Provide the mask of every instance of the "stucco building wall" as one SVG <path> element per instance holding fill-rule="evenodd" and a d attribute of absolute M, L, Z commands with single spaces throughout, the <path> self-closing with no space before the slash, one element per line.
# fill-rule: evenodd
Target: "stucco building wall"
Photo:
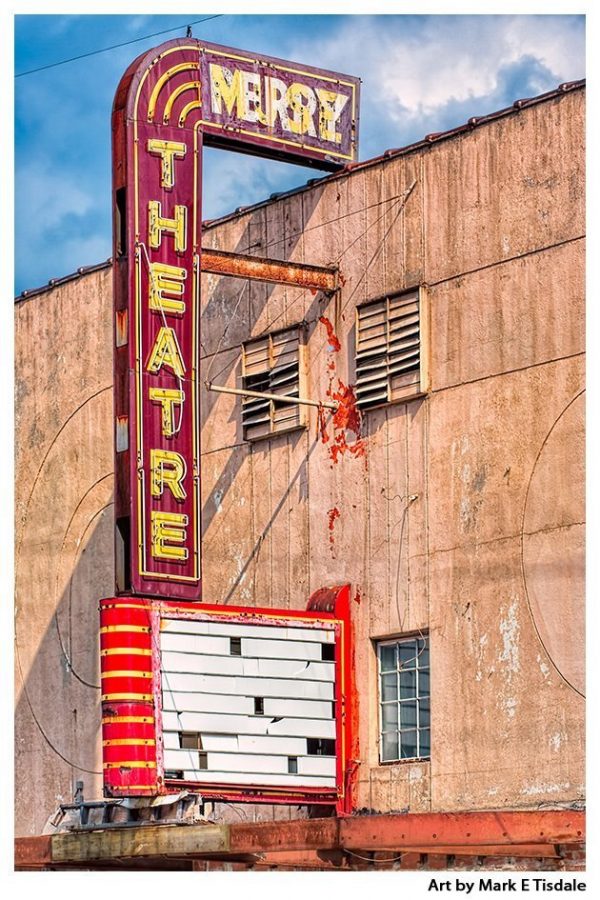
<path fill-rule="evenodd" d="M 382 159 L 214 223 L 205 229 L 204 246 L 340 268 L 344 280 L 338 296 L 203 275 L 202 380 L 239 387 L 242 341 L 304 321 L 307 326 L 307 395 L 324 400 L 331 378 L 354 384 L 355 308 L 363 302 L 420 285 L 430 321 L 426 346 L 430 383 L 426 396 L 367 412 L 362 419 L 365 456 L 342 455 L 334 465 L 312 409 L 308 428 L 248 444 L 242 438 L 240 398 L 202 391 L 203 566 L 205 602 L 300 608 L 319 586 L 352 583 L 361 755 L 356 775 L 356 807 L 381 812 L 535 807 L 578 803 L 583 796 L 583 520 L 584 252 L 583 91 L 577 88 L 423 149 Z M 16 304 L 17 453 L 16 460 L 17 700 L 16 745 L 17 834 L 38 834 L 59 802 L 71 799 L 74 780 L 83 779 L 87 798 L 102 794 L 97 600 L 113 592 L 112 505 L 112 308 L 110 267 L 102 267 Z M 419 630 L 431 636 L 432 760 L 379 765 L 376 640 Z M 332 350 L 321 315 L 332 322 L 342 350 Z"/>

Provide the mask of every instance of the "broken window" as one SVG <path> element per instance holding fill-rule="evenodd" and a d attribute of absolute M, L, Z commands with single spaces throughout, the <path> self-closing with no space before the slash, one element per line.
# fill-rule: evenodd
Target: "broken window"
<path fill-rule="evenodd" d="M 422 304 L 419 290 L 415 289 L 401 294 L 386 297 L 357 308 L 356 377 L 357 406 L 362 409 L 369 409 L 422 393 L 426 390 L 422 350 Z"/>
<path fill-rule="evenodd" d="M 200 733 L 194 732 L 180 732 L 179 737 L 180 747 L 183 749 L 190 749 L 197 750 L 202 748 L 202 742 Z"/>
<path fill-rule="evenodd" d="M 321 644 L 321 659 L 324 661 L 335 661 L 335 644 Z"/>
<path fill-rule="evenodd" d="M 417 635 L 400 640 L 379 642 L 377 646 L 380 687 L 380 760 L 384 762 L 415 758 L 426 758 L 430 756 L 430 693 L 429 670 L 429 636 Z"/>
<path fill-rule="evenodd" d="M 283 331 L 276 332 L 246 343 L 242 348 L 242 389 L 299 398 L 302 372 L 302 354 L 301 331 L 300 326 Z M 251 440 L 306 426 L 306 407 L 275 400 L 248 396 L 242 399 L 242 423 L 244 440 Z"/>
<path fill-rule="evenodd" d="M 335 739 L 321 738 L 307 738 L 307 755 L 328 756 L 335 756 Z"/>

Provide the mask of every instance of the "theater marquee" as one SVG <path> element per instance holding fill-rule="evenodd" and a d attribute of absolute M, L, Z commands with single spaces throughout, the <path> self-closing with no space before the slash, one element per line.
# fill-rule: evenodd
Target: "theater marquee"
<path fill-rule="evenodd" d="M 358 79 L 297 64 L 212 45 L 189 38 L 168 42 L 133 61 L 118 87 L 113 113 L 116 510 L 117 592 L 200 600 L 199 306 L 201 255 L 201 168 L 203 144 L 237 150 L 331 170 L 355 160 L 358 134 Z"/>

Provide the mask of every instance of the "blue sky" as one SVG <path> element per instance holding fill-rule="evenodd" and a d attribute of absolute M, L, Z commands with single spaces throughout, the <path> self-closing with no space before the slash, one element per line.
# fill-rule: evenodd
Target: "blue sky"
<path fill-rule="evenodd" d="M 583 15 L 353 15 L 343 16 L 241 15 L 226 14 L 193 27 L 194 37 L 348 73 L 362 77 L 360 160 L 465 122 L 470 116 L 488 113 L 585 75 Z M 185 33 L 185 23 L 219 12 L 217 7 L 186 15 L 19 15 L 15 17 L 15 69 L 18 73 L 178 26 L 178 30 L 60 66 L 15 79 L 15 294 L 105 259 L 111 255 L 110 180 L 111 176 L 110 113 L 115 89 L 127 65 L 143 51 Z M 204 151 L 203 217 L 211 218 L 268 197 L 270 193 L 298 186 L 318 173 L 307 169 L 221 151 Z"/>

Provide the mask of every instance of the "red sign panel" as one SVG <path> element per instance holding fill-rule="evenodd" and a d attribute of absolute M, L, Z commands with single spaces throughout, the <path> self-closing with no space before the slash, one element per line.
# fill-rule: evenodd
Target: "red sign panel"
<path fill-rule="evenodd" d="M 356 755 L 350 641 L 349 585 L 334 589 L 337 597 L 332 611 L 298 611 L 183 604 L 145 599 L 108 599 L 101 601 L 101 662 L 104 790 L 107 796 L 150 796 L 186 789 L 216 799 L 277 803 L 316 803 L 336 805 L 339 811 L 349 811 L 353 759 Z"/>
<path fill-rule="evenodd" d="M 123 241 L 116 249 L 115 334 L 116 390 L 117 527 L 123 556 L 127 556 L 129 565 L 120 565 L 120 590 L 173 596 L 172 585 L 177 584 L 179 596 L 198 600 L 200 581 L 199 543 L 200 513 L 198 401 L 199 191 L 201 172 L 201 132 L 155 125 L 147 120 L 155 88 L 146 76 L 135 87 L 130 119 L 118 121 L 116 135 L 126 138 L 117 149 L 126 165 L 128 179 L 117 191 L 117 214 L 124 217 L 116 236 Z"/>
<path fill-rule="evenodd" d="M 323 168 L 334 168 L 357 159 L 359 79 L 295 63 L 205 44 L 198 47 L 202 101 L 201 122 L 207 144 L 225 146 L 306 164 L 316 159 Z"/>
<path fill-rule="evenodd" d="M 135 60 L 118 87 L 113 114 L 115 361 L 116 528 L 117 592 L 200 600 L 199 293 L 201 242 L 201 160 L 203 143 L 333 169 L 356 158 L 358 115 L 358 79 L 189 39 L 171 41 Z"/>

